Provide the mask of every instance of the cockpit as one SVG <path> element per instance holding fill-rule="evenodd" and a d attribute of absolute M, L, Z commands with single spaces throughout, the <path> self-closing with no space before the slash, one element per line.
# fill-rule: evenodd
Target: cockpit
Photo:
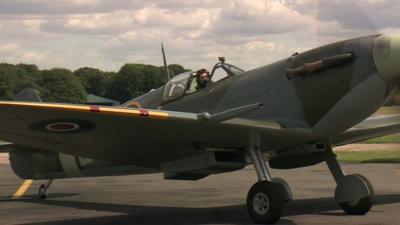
<path fill-rule="evenodd" d="M 198 90 L 195 75 L 196 77 L 196 72 L 192 71 L 182 73 L 172 78 L 165 86 L 163 97 L 164 101 L 168 101 L 180 98 L 187 94 L 191 94 L 197 92 Z M 210 76 L 211 83 L 216 83 L 229 78 L 230 77 L 238 75 L 245 71 L 233 65 L 225 63 L 225 57 L 219 57 L 219 62 L 215 65 L 211 71 Z"/>
<path fill-rule="evenodd" d="M 238 75 L 244 72 L 245 71 L 233 65 L 225 63 L 225 58 L 223 57 L 219 57 L 219 61 L 218 63 L 214 65 L 213 69 L 211 71 L 211 80 L 214 82 L 216 82 L 222 79 L 232 76 Z"/>

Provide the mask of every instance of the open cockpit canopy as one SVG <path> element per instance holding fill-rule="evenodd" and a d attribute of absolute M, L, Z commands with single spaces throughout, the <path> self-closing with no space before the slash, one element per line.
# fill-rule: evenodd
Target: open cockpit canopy
<path fill-rule="evenodd" d="M 195 78 L 196 72 L 194 71 L 190 71 L 179 74 L 175 76 L 165 85 L 163 97 L 164 101 L 169 101 L 174 99 L 178 99 L 186 94 L 188 94 L 196 92 L 196 82 Z M 220 62 L 215 64 L 211 72 L 211 79 L 214 83 L 226 78 L 233 76 L 238 75 L 245 71 L 233 65 L 224 62 Z"/>

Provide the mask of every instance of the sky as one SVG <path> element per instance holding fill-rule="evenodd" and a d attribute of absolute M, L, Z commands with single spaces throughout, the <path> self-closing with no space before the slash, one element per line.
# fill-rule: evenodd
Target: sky
<path fill-rule="evenodd" d="M 164 43 L 168 64 L 176 63 L 192 69 L 205 68 L 211 69 L 219 56 L 225 56 L 228 62 L 247 70 L 285 58 L 296 52 L 301 52 L 328 43 L 356 37 L 380 33 L 391 34 L 400 34 L 400 2 L 396 0 L 235 0 L 228 1 L 218 0 L 96 0 L 0 0 L 0 62 L 37 64 L 41 69 L 61 67 L 73 70 L 86 66 L 98 68 L 109 71 L 117 71 L 124 63 L 138 63 L 162 65 L 160 42 Z"/>

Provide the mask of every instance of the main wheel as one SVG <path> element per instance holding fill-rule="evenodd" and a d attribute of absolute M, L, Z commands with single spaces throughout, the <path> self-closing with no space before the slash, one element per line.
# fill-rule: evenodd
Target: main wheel
<path fill-rule="evenodd" d="M 283 212 L 284 206 L 284 195 L 283 197 L 284 190 L 282 190 L 282 185 L 267 181 L 260 181 L 253 185 L 249 191 L 247 197 L 247 210 L 250 216 L 254 222 L 259 223 L 266 223 L 270 224 L 275 223 L 279 220 Z"/>
<path fill-rule="evenodd" d="M 287 182 L 284 179 L 276 177 L 271 179 L 271 182 L 281 185 L 281 190 L 284 191 L 283 194 L 284 198 L 283 199 L 284 203 L 287 203 L 293 200 L 293 197 L 291 189 Z"/>
<path fill-rule="evenodd" d="M 354 187 L 355 184 L 352 184 L 354 188 L 353 190 L 357 190 L 364 189 L 366 190 L 368 194 L 366 196 L 362 197 L 355 201 L 347 202 L 339 202 L 339 206 L 348 214 L 353 215 L 364 215 L 369 212 L 370 208 L 371 209 L 374 196 L 374 192 L 373 187 L 367 178 L 363 176 L 358 174 L 353 174 L 355 175 L 346 175 L 357 179 L 363 182 L 358 182 L 357 185 L 359 187 Z M 344 191 L 346 190 L 341 190 Z"/>
<path fill-rule="evenodd" d="M 46 199 L 48 195 L 48 190 L 44 184 L 41 184 L 39 188 L 38 194 L 40 199 Z"/>

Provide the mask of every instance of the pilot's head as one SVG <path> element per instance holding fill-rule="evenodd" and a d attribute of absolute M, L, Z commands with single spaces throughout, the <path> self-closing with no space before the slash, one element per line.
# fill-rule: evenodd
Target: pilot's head
<path fill-rule="evenodd" d="M 203 69 L 199 70 L 196 74 L 197 74 L 197 79 L 198 85 L 200 88 L 204 88 L 209 81 L 210 83 L 210 76 L 209 72 L 205 69 Z"/>

